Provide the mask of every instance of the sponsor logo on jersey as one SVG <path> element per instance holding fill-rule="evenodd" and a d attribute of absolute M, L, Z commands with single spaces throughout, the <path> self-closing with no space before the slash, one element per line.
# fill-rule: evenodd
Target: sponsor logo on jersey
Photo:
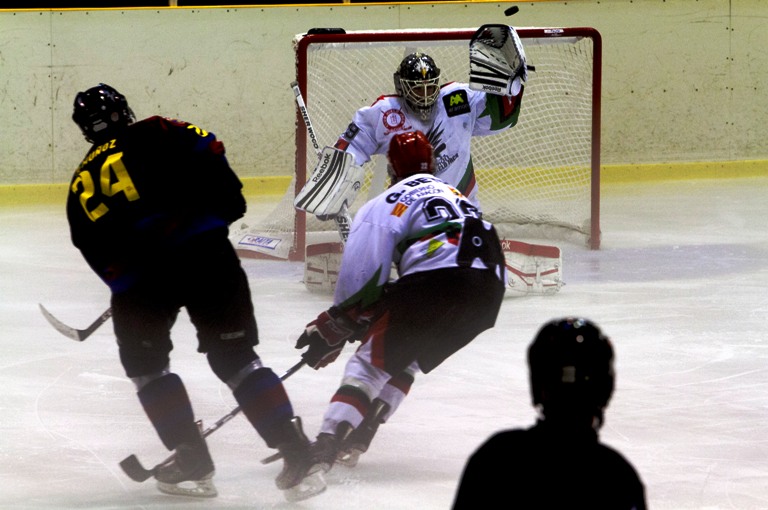
<path fill-rule="evenodd" d="M 393 209 L 392 210 L 391 215 L 398 217 L 402 216 L 406 211 L 408 208 L 408 206 L 402 203 L 397 203 Z"/>
<path fill-rule="evenodd" d="M 425 254 L 427 258 L 431 258 L 445 243 L 441 241 L 435 239 L 431 239 L 428 244 L 426 249 Z"/>
<path fill-rule="evenodd" d="M 413 127 L 410 125 L 406 125 L 406 117 L 402 110 L 398 109 L 390 109 L 383 112 L 382 117 L 382 121 L 387 134 L 398 131 L 408 130 Z"/>
<path fill-rule="evenodd" d="M 435 175 L 440 175 L 450 167 L 458 158 L 460 154 L 455 154 L 453 155 L 444 155 L 436 159 L 436 166 Z"/>
<path fill-rule="evenodd" d="M 428 182 L 427 179 L 435 180 L 432 178 L 428 178 L 424 177 L 411 181 L 411 186 L 417 186 L 413 189 L 398 192 L 394 192 L 387 195 L 386 200 L 389 203 L 395 203 L 392 214 L 399 217 L 406 209 L 416 201 L 421 198 L 442 194 L 443 189 Z M 404 209 L 399 209 L 402 205 Z M 404 183 L 407 185 L 410 183 Z"/>
<path fill-rule="evenodd" d="M 442 99 L 448 117 L 453 117 L 459 115 L 470 113 L 470 107 L 467 92 L 466 90 L 457 90 L 457 91 L 444 95 Z"/>

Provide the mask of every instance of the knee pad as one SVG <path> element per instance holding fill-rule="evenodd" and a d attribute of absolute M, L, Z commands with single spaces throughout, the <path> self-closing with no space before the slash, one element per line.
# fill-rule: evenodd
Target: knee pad
<path fill-rule="evenodd" d="M 155 374 L 162 374 L 167 372 L 170 361 L 168 352 L 146 351 L 136 351 L 129 349 L 119 348 L 119 354 L 120 360 L 127 376 L 132 379 L 136 384 L 136 379 L 140 379 L 144 377 L 151 377 Z"/>
<path fill-rule="evenodd" d="M 249 373 L 261 367 L 260 360 L 252 348 L 244 343 L 236 346 L 230 346 L 224 347 L 218 346 L 210 350 L 207 354 L 207 358 L 210 366 L 215 375 L 232 389 L 236 388 Z"/>
<path fill-rule="evenodd" d="M 166 365 L 166 367 L 159 371 L 144 375 L 135 376 L 130 378 L 136 387 L 138 393 L 140 393 L 142 389 L 148 385 L 152 382 L 165 376 L 171 374 L 169 365 Z"/>

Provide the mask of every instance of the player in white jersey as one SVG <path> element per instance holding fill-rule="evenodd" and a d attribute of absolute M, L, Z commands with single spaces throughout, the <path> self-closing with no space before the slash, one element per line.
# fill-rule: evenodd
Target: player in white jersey
<path fill-rule="evenodd" d="M 434 176 L 435 164 L 432 147 L 424 134 L 417 132 L 398 133 L 392 139 L 388 153 L 391 187 L 363 206 L 355 216 L 343 256 L 332 307 L 308 324 L 296 345 L 299 350 L 308 347 L 301 357 L 316 370 L 337 359 L 346 342 L 363 341 L 347 364 L 342 381 L 325 414 L 320 432 L 312 447 L 315 466 L 310 472 L 329 469 L 336 461 L 354 465 L 361 450 L 357 444 L 375 430 L 383 416 L 392 411 L 382 392 L 392 385 L 392 378 L 419 372 L 428 373 L 482 332 L 494 326 L 505 289 L 504 257 L 494 226 L 482 219 L 480 210 L 455 188 Z M 390 267 L 397 267 L 398 278 L 390 283 Z"/>
<path fill-rule="evenodd" d="M 473 205 L 479 206 L 478 190 L 470 148 L 472 137 L 497 134 L 517 124 L 524 88 L 522 76 L 509 77 L 508 95 L 486 93 L 471 87 L 465 83 L 452 82 L 439 86 L 440 70 L 429 54 L 413 53 L 403 59 L 394 75 L 395 95 L 382 95 L 371 106 L 361 108 L 355 113 L 352 121 L 336 143 L 334 147 L 352 154 L 357 165 L 364 165 L 375 154 L 385 153 L 395 135 L 418 130 L 425 134 L 433 147 L 435 160 L 434 175 L 451 185 L 468 198 Z M 388 419 L 400 405 L 410 390 L 417 372 L 412 366 L 394 375 L 364 413 L 366 417 L 361 427 L 349 437 L 345 448 L 348 465 L 355 465 L 360 453 L 366 451 L 379 425 Z"/>
<path fill-rule="evenodd" d="M 394 75 L 395 95 L 382 95 L 371 106 L 361 108 L 355 113 L 352 121 L 336 143 L 335 147 L 353 154 L 357 165 L 363 165 L 375 154 L 382 154 L 386 152 L 393 137 L 399 133 L 419 130 L 425 134 L 434 148 L 436 163 L 435 176 L 452 185 L 477 205 L 477 187 L 470 149 L 471 137 L 490 135 L 509 129 L 517 123 L 524 87 L 519 76 L 512 80 L 510 95 L 496 95 L 473 89 L 468 84 L 455 82 L 439 85 L 440 70 L 429 55 L 422 53 L 412 53 L 403 59 Z"/>
<path fill-rule="evenodd" d="M 362 108 L 355 113 L 352 122 L 338 140 L 334 148 L 326 147 L 326 151 L 344 151 L 352 155 L 356 165 L 363 165 L 375 154 L 387 152 L 393 138 L 405 132 L 419 130 L 426 134 L 434 149 L 435 165 L 434 174 L 464 194 L 472 205 L 479 207 L 477 197 L 478 191 L 470 149 L 471 137 L 490 135 L 510 128 L 517 123 L 527 72 L 526 61 L 522 45 L 514 29 L 507 26 L 482 26 L 477 32 L 470 43 L 470 63 L 469 84 L 455 83 L 439 84 L 440 70 L 429 55 L 414 52 L 403 59 L 394 75 L 394 83 L 397 94 L 381 96 L 372 106 Z M 365 418 L 343 444 L 342 460 L 354 466 L 360 453 L 365 452 L 379 425 L 388 419 L 401 404 L 413 384 L 418 367 L 409 366 L 394 374 L 378 395 L 372 395 L 367 410 L 362 401 L 357 402 L 358 410 Z M 323 177 L 328 171 L 321 162 L 297 201 L 297 208 L 323 217 L 338 211 L 337 204 L 354 201 L 356 178 L 328 179 Z M 531 282 L 521 280 L 521 276 L 530 273 L 526 265 L 533 258 L 522 253 L 512 253 L 514 264 L 508 267 L 512 276 L 508 281 L 512 290 L 527 292 Z M 555 270 L 540 272 L 550 276 L 557 284 L 549 288 L 559 289 L 559 263 Z M 344 292 L 345 281 L 340 277 L 336 292 Z M 383 269 L 380 278 L 385 278 L 390 273 Z M 559 249 L 557 257 L 546 260 L 559 261 Z M 342 184 L 326 186 L 328 182 Z M 344 252 L 352 251 L 348 245 Z M 307 208 L 306 201 L 313 205 Z M 525 245 L 524 250 L 534 245 Z"/>

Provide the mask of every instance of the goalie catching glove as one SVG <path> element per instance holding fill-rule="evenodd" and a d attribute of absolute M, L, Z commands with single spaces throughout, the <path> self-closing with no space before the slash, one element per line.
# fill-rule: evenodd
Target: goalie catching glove
<path fill-rule="evenodd" d="M 506 25 L 487 24 L 480 27 L 471 38 L 470 45 L 470 63 L 469 84 L 470 88 L 498 95 L 515 96 L 519 93 L 523 83 L 527 80 L 527 69 L 525 53 L 520 39 L 514 28 Z"/>
<path fill-rule="evenodd" d="M 337 359 L 346 342 L 353 342 L 360 338 L 368 327 L 355 321 L 345 312 L 334 306 L 323 312 L 313 321 L 308 324 L 304 332 L 297 341 L 295 348 L 300 349 L 309 347 L 302 355 L 302 359 L 311 367 L 316 370 L 326 366 Z"/>

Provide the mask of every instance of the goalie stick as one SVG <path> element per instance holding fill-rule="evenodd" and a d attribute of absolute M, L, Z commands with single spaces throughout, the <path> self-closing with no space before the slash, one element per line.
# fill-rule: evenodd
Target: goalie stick
<path fill-rule="evenodd" d="M 132 454 L 121 461 L 119 464 L 125 473 L 133 480 L 137 482 L 143 482 L 155 475 L 161 467 L 173 461 L 175 457 L 175 453 L 170 456 L 160 463 L 149 469 L 145 469 L 135 454 Z M 201 432 L 203 438 L 207 437 L 225 424 L 237 415 L 241 411 L 241 407 L 237 406 L 205 430 Z M 285 380 L 298 370 L 306 363 L 302 360 L 287 370 L 280 378 L 281 382 Z"/>
<path fill-rule="evenodd" d="M 309 137 L 318 156 L 323 153 L 317 141 L 315 134 L 298 82 L 294 81 L 291 84 L 299 110 L 304 121 Z M 343 244 L 347 241 L 352 220 L 347 208 L 346 204 L 342 204 L 340 211 L 334 218 Z"/>
<path fill-rule="evenodd" d="M 63 335 L 76 341 L 82 342 L 94 332 L 111 317 L 112 313 L 111 307 L 102 313 L 94 322 L 84 329 L 77 329 L 67 325 L 62 322 L 54 316 L 41 304 L 38 305 L 43 315 L 50 324 Z"/>

